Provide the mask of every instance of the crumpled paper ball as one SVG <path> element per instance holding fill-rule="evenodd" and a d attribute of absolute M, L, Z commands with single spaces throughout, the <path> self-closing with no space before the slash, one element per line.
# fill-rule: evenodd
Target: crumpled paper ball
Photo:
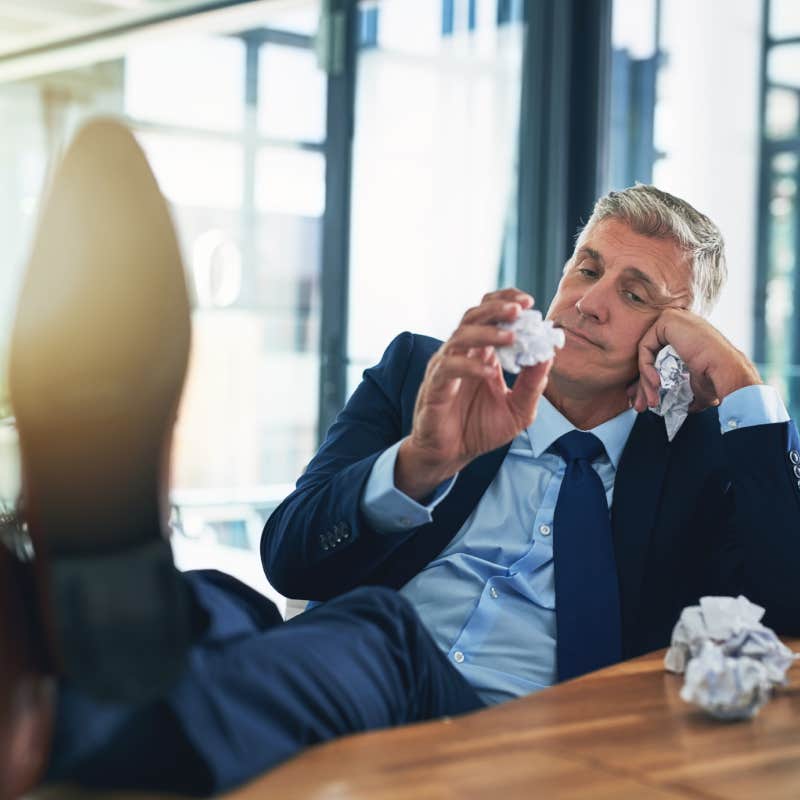
<path fill-rule="evenodd" d="M 688 409 L 694 397 L 690 383 L 690 375 L 683 361 L 671 345 L 666 345 L 657 355 L 654 366 L 660 375 L 661 383 L 659 391 L 659 404 L 651 409 L 655 413 L 664 418 L 668 440 L 672 441 L 686 418 L 688 414 Z"/>
<path fill-rule="evenodd" d="M 699 606 L 691 606 L 684 609 L 673 631 L 671 645 L 665 657 L 665 669 L 686 676 L 681 696 L 686 702 L 695 702 L 715 717 L 726 719 L 751 718 L 768 700 L 772 688 L 788 683 L 786 674 L 797 656 L 779 640 L 774 632 L 760 622 L 765 610 L 741 595 L 737 597 L 702 597 Z"/>
<path fill-rule="evenodd" d="M 518 374 L 522 367 L 531 366 L 552 359 L 555 354 L 555 348 L 563 348 L 565 341 L 564 331 L 554 327 L 552 320 L 545 320 L 538 309 L 523 310 L 513 323 L 499 323 L 499 327 L 514 331 L 516 335 L 514 344 L 495 349 L 503 369 L 509 373 Z"/>
<path fill-rule="evenodd" d="M 769 701 L 773 686 L 766 666 L 756 658 L 746 656 L 732 657 L 725 655 L 722 648 L 710 641 L 705 641 L 698 655 L 690 660 L 687 667 L 685 681 L 680 693 L 682 700 L 698 705 L 715 718 L 726 720 L 751 719 Z"/>

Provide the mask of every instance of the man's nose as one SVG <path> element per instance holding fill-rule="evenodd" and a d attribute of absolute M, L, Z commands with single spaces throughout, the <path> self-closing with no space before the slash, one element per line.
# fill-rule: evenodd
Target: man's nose
<path fill-rule="evenodd" d="M 583 295 L 576 303 L 576 307 L 582 317 L 586 317 L 597 323 L 602 323 L 606 321 L 608 317 L 608 293 L 611 287 L 601 278 L 585 291 Z"/>

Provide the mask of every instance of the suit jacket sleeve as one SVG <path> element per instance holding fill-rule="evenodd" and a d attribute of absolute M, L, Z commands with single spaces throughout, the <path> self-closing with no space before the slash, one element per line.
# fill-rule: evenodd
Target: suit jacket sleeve
<path fill-rule="evenodd" d="M 285 596 L 323 600 L 370 581 L 376 569 L 390 559 L 394 551 L 419 529 L 385 535 L 373 530 L 360 510 L 360 500 L 374 462 L 384 450 L 402 438 L 409 428 L 417 392 L 428 358 L 439 344 L 435 340 L 403 333 L 392 342 L 378 365 L 366 371 L 362 381 L 329 431 L 323 444 L 297 483 L 295 491 L 284 500 L 267 521 L 261 540 L 262 560 L 269 582 Z"/>
<path fill-rule="evenodd" d="M 723 450 L 729 473 L 727 540 L 720 555 L 726 568 L 728 586 L 766 608 L 765 623 L 784 635 L 800 635 L 800 464 L 800 440 L 794 422 L 754 426 L 723 434 Z"/>

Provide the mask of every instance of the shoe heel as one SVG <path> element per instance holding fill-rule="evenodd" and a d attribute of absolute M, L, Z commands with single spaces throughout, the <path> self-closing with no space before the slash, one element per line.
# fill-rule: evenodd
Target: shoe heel
<path fill-rule="evenodd" d="M 111 554 L 55 558 L 50 563 L 52 600 L 55 610 L 55 636 L 60 656 L 62 673 L 72 684 L 100 700 L 127 702 L 143 702 L 164 692 L 183 671 L 192 636 L 190 590 L 174 565 L 168 541 L 158 540 Z"/>

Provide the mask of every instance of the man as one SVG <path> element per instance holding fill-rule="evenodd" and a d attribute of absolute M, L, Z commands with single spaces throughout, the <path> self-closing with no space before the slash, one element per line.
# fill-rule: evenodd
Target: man
<path fill-rule="evenodd" d="M 21 294 L 12 337 L 9 383 L 19 436 L 23 471 L 23 520 L 7 515 L 0 519 L 0 800 L 15 798 L 43 777 L 93 785 L 213 794 L 253 777 L 312 744 L 344 734 L 469 711 L 482 706 L 474 691 L 453 671 L 402 596 L 378 587 L 356 591 L 283 625 L 272 603 L 228 576 L 210 570 L 182 575 L 174 569 L 165 530 L 169 442 L 189 352 L 189 306 L 177 245 L 164 201 L 131 134 L 114 122 L 100 121 L 83 128 L 60 165 L 43 208 Z"/>
<path fill-rule="evenodd" d="M 775 390 L 762 385 L 754 365 L 704 319 L 725 280 L 723 242 L 716 225 L 685 202 L 654 187 L 641 185 L 601 198 L 577 243 L 546 316 L 565 332 L 566 344 L 552 362 L 528 368 L 507 385 L 493 349 L 511 343 L 514 334 L 497 327 L 533 305 L 533 298 L 513 288 L 491 293 L 466 314 L 447 343 L 405 333 L 393 341 L 377 366 L 369 369 L 297 486 L 266 523 L 261 557 L 272 585 L 288 596 L 323 600 L 368 583 L 396 588 L 411 601 L 444 654 L 487 703 L 507 699 L 666 644 L 681 609 L 706 594 L 743 594 L 766 608 L 766 622 L 784 633 L 800 633 L 800 596 L 795 583 L 800 566 L 800 440 Z M 654 366 L 656 354 L 670 343 L 689 369 L 694 397 L 691 413 L 671 443 L 662 419 L 646 409 L 658 403 L 659 378 Z"/>

